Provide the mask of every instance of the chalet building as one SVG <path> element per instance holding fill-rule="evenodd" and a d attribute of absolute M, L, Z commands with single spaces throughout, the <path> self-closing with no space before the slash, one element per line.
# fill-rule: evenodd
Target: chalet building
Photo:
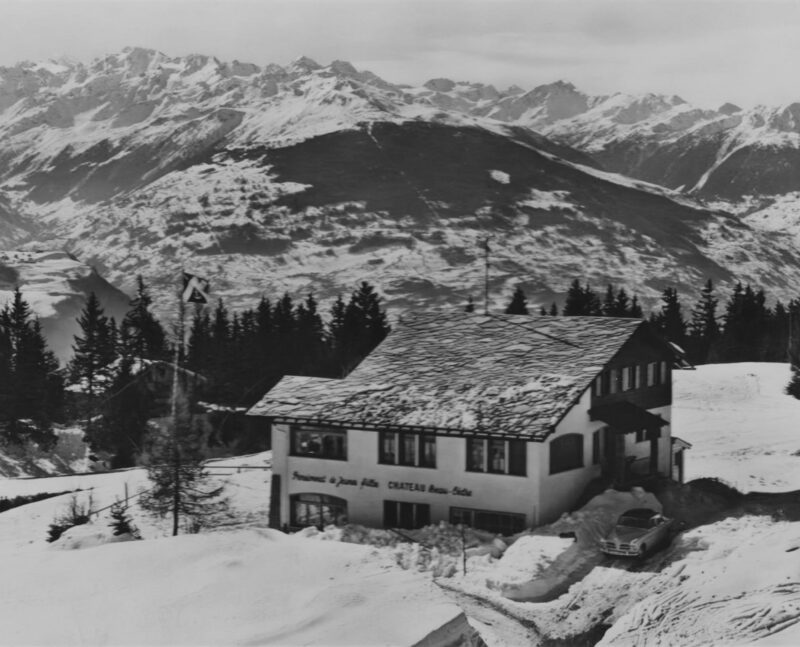
<path fill-rule="evenodd" d="M 349 521 L 375 527 L 413 528 L 443 520 L 506 534 L 552 521 L 575 504 L 590 481 L 604 476 L 609 484 L 623 485 L 650 475 L 671 476 L 675 473 L 670 425 L 672 349 L 641 320 L 592 317 L 501 316 L 460 313 L 452 315 L 418 315 L 403 319 L 382 343 L 344 380 L 285 376 L 248 414 L 266 418 L 271 426 L 273 454 L 272 525 L 297 527 Z"/>

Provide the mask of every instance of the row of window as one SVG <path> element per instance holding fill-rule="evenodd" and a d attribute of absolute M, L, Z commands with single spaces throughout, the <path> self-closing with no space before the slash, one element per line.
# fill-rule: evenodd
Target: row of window
<path fill-rule="evenodd" d="M 466 467 L 467 471 L 517 475 L 524 476 L 526 472 L 526 442 L 521 440 L 475 439 L 469 438 L 467 442 L 467 454 Z M 436 468 L 436 435 L 423 433 L 383 431 L 379 433 L 379 451 L 378 460 L 380 464 Z M 291 427 L 291 452 L 293 456 L 313 457 L 334 460 L 347 460 L 347 430 L 299 426 Z"/>
<path fill-rule="evenodd" d="M 477 438 L 467 438 L 466 471 L 523 476 L 527 474 L 527 441 Z M 409 432 L 380 432 L 378 462 L 382 464 L 436 468 L 436 435 Z M 347 461 L 347 430 L 294 426 L 291 433 L 291 451 L 294 456 L 312 457 Z M 583 435 L 579 434 L 567 434 L 554 439 L 550 444 L 550 475 L 584 467 Z M 592 444 L 600 443 L 596 434 Z M 637 443 L 641 441 L 637 431 Z"/>
<path fill-rule="evenodd" d="M 323 494 L 309 493 L 291 495 L 290 500 L 291 525 L 295 527 L 315 526 L 322 527 L 332 524 L 341 525 L 347 522 L 347 501 L 338 497 Z M 464 508 L 450 507 L 450 524 L 461 524 L 474 528 L 508 536 L 523 531 L 525 524 L 525 518 L 523 514 L 498 512 Z M 431 524 L 430 504 L 383 500 L 383 525 L 388 528 L 415 529 Z"/>
<path fill-rule="evenodd" d="M 668 361 L 658 361 L 645 364 L 637 364 L 619 368 L 612 368 L 601 373 L 594 381 L 594 395 L 599 397 L 612 394 L 625 392 L 641 388 L 660 385 L 668 383 L 669 368 Z"/>

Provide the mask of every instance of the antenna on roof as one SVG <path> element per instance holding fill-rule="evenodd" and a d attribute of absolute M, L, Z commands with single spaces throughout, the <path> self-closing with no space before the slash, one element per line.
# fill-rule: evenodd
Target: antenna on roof
<path fill-rule="evenodd" d="M 489 315 L 489 269 L 490 265 L 489 260 L 489 255 L 490 251 L 489 244 L 489 236 L 487 236 L 483 242 L 483 246 L 485 254 L 485 267 L 484 290 L 484 314 Z"/>
<path fill-rule="evenodd" d="M 528 326 L 523 323 L 517 322 L 507 318 L 502 318 L 492 314 L 492 318 L 504 324 L 510 325 L 514 325 L 539 335 L 560 343 L 577 348 L 582 348 L 580 345 L 542 331 Z"/>

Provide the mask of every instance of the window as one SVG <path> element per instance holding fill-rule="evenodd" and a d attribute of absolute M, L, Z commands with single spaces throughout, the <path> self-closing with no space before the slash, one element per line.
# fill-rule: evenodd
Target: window
<path fill-rule="evenodd" d="M 417 529 L 430 524 L 430 506 L 426 504 L 384 500 L 384 527 L 389 528 Z"/>
<path fill-rule="evenodd" d="M 668 364 L 665 360 L 660 363 L 660 384 L 668 384 Z"/>
<path fill-rule="evenodd" d="M 473 509 L 450 507 L 450 523 L 454 525 L 459 524 L 482 530 L 507 536 L 521 532 L 525 526 L 525 518 L 524 514 L 485 511 Z"/>
<path fill-rule="evenodd" d="M 396 434 L 389 432 L 380 432 L 379 437 L 379 463 L 395 464 L 397 459 L 396 446 Z"/>
<path fill-rule="evenodd" d="M 292 427 L 291 436 L 291 452 L 293 456 L 299 456 L 338 460 L 347 460 L 347 430 L 297 425 Z"/>
<path fill-rule="evenodd" d="M 593 384 L 593 392 L 596 397 L 602 397 L 610 394 L 614 394 L 632 390 L 641 387 L 641 367 L 636 365 L 610 369 L 605 371 L 596 377 Z"/>
<path fill-rule="evenodd" d="M 379 435 L 379 453 L 378 462 L 382 464 L 427 467 L 436 467 L 436 436 L 432 434 L 421 434 L 410 432 L 403 432 L 381 431 Z"/>
<path fill-rule="evenodd" d="M 651 362 L 647 364 L 647 386 L 653 386 L 657 384 L 658 373 L 657 370 L 657 362 Z"/>
<path fill-rule="evenodd" d="M 490 439 L 488 442 L 489 446 L 487 471 L 495 473 L 505 473 L 506 471 L 505 441 L 496 439 Z"/>
<path fill-rule="evenodd" d="M 304 493 L 290 496 L 291 525 L 296 527 L 315 526 L 321 527 L 332 524 L 341 525 L 347 523 L 347 503 L 344 499 L 322 494 Z"/>
<path fill-rule="evenodd" d="M 579 434 L 567 434 L 557 438 L 550 442 L 549 446 L 550 450 L 550 474 L 554 474 L 583 467 L 583 436 Z"/>
<path fill-rule="evenodd" d="M 467 441 L 467 471 L 484 471 L 484 453 L 485 439 L 479 439 L 469 438 Z"/>
<path fill-rule="evenodd" d="M 436 467 L 436 437 L 431 434 L 420 435 L 420 446 L 419 465 L 425 467 Z"/>
<path fill-rule="evenodd" d="M 514 440 L 467 438 L 467 471 L 506 474 L 522 476 L 526 476 L 526 458 L 527 446 L 526 441 Z"/>
<path fill-rule="evenodd" d="M 399 433 L 399 446 L 400 450 L 399 457 L 399 464 L 404 465 L 414 466 L 416 459 L 416 435 L 409 433 Z"/>

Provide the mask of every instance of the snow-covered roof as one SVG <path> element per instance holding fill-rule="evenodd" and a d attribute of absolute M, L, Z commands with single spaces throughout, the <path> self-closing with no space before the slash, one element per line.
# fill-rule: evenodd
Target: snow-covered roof
<path fill-rule="evenodd" d="M 283 378 L 248 414 L 270 417 L 277 421 L 322 423 L 365 428 L 409 427 L 462 435 L 494 435 L 542 441 L 627 340 L 644 323 L 640 320 L 596 317 L 566 317 L 462 314 L 425 314 L 406 317 L 380 345 L 345 379 L 326 379 L 290 376 Z"/>

